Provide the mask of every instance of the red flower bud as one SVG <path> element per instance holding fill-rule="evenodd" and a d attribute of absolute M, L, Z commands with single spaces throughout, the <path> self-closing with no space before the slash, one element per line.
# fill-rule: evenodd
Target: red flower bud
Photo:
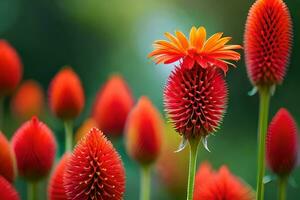
<path fill-rule="evenodd" d="M 297 127 L 296 123 L 290 113 L 286 109 L 282 108 L 276 113 L 270 124 L 267 135 L 267 147 L 266 151 L 268 164 L 271 170 L 278 175 L 281 176 L 289 175 L 294 168 L 296 164 L 297 160 L 298 146 Z"/>
<path fill-rule="evenodd" d="M 163 131 L 163 122 L 159 112 L 158 111 L 147 97 L 141 97 L 136 106 L 132 110 L 129 115 L 126 124 L 126 146 L 128 154 L 135 160 L 140 163 L 145 165 L 153 163 L 158 157 L 161 149 L 161 143 Z"/>
<path fill-rule="evenodd" d="M 35 181 L 40 179 L 46 176 L 50 171 L 55 157 L 56 149 L 56 142 L 54 136 L 52 132 L 44 123 L 39 121 L 35 116 L 29 121 L 25 122 L 15 133 L 12 140 L 12 144 L 16 157 L 18 170 L 20 175 L 26 179 L 31 181 Z"/>
<path fill-rule="evenodd" d="M 18 54 L 14 48 L 6 41 L 4 40 L 0 40 L 0 97 L 4 96 L 10 93 L 16 88 L 20 81 L 22 77 L 22 64 Z"/>
<path fill-rule="evenodd" d="M 2 176 L 8 180 L 9 182 L 13 182 L 16 176 L 16 169 L 15 160 L 15 156 L 12 150 L 9 142 L 1 131 L 0 132 L 0 148 L 1 146 L 0 155 L 0 176 Z"/>
<path fill-rule="evenodd" d="M 182 67 L 176 67 L 175 69 L 169 77 L 164 93 L 164 99 L 166 110 L 170 118 L 173 122 L 176 130 L 186 138 L 198 136 L 204 137 L 213 132 L 218 128 L 222 120 L 225 111 L 227 100 L 227 88 L 226 83 L 221 72 L 216 68 L 211 67 L 211 68 L 204 69 L 200 67 L 195 67 L 190 70 L 188 70 Z"/>
<path fill-rule="evenodd" d="M 251 81 L 255 85 L 269 85 L 280 84 L 283 80 L 289 60 L 292 42 L 292 23 L 289 11 L 285 3 L 281 0 L 257 0 L 250 9 L 246 25 L 244 38 L 245 48 L 245 56 L 247 67 L 248 75 Z"/>
<path fill-rule="evenodd" d="M 0 177 L 0 199 L 3 200 L 20 200 L 20 199 L 19 195 L 15 189 L 6 179 L 1 176 Z"/>
<path fill-rule="evenodd" d="M 123 78 L 118 75 L 114 75 L 109 79 L 101 89 L 97 95 L 92 112 L 92 116 L 95 120 L 99 127 L 105 134 L 114 136 L 118 136 L 122 134 L 125 124 L 127 116 L 129 112 L 133 106 L 134 102 L 131 92 L 127 84 Z"/>
<path fill-rule="evenodd" d="M 66 67 L 61 70 L 53 79 L 50 85 L 49 90 L 49 101 L 50 107 L 53 113 L 59 118 L 65 120 L 69 120 L 74 119 L 79 116 L 84 106 L 85 99 L 83 89 L 80 80 L 78 76 L 70 67 Z"/>
<path fill-rule="evenodd" d="M 40 85 L 36 82 L 32 80 L 28 80 L 23 83 L 19 88 L 13 98 L 11 102 L 11 109 L 15 116 L 23 120 L 26 120 L 35 115 L 35 116 L 39 116 L 42 112 L 44 107 L 44 96 L 43 91 Z"/>
<path fill-rule="evenodd" d="M 54 171 L 51 176 L 48 187 L 48 199 L 51 200 L 67 200 L 66 192 L 63 183 L 63 178 L 67 164 L 71 156 L 71 154 L 69 153 L 65 153 L 57 165 Z"/>
<path fill-rule="evenodd" d="M 106 139 L 102 132 L 95 128 L 94 128 L 83 138 L 82 138 L 75 148 L 66 168 L 64 176 L 64 185 L 68 199 L 78 200 L 91 199 L 114 200 L 122 200 L 125 189 L 125 173 L 122 162 L 117 152 L 112 145 L 111 142 Z"/>

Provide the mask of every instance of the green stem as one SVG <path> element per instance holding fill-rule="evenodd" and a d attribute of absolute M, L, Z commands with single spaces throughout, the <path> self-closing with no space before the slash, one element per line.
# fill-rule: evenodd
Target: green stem
<path fill-rule="evenodd" d="M 278 192 L 279 190 L 278 196 L 278 200 L 286 200 L 286 192 L 287 178 L 285 177 L 280 177 L 279 180 L 279 184 L 278 188 L 279 186 L 278 190 L 279 188 Z"/>
<path fill-rule="evenodd" d="M 2 97 L 0 97 L 0 129 L 1 131 L 3 127 L 1 126 L 3 126 L 4 116 L 4 98 Z"/>
<path fill-rule="evenodd" d="M 35 182 L 28 182 L 27 185 L 27 200 L 38 200 L 37 195 L 37 183 Z"/>
<path fill-rule="evenodd" d="M 189 167 L 188 183 L 187 194 L 187 200 L 193 200 L 194 188 L 195 177 L 196 169 L 197 156 L 198 148 L 200 140 L 200 138 L 192 138 L 190 139 L 189 140 L 190 150 Z"/>
<path fill-rule="evenodd" d="M 264 87 L 260 87 L 259 89 L 260 99 L 259 116 L 258 135 L 259 139 L 258 154 L 258 158 L 257 163 L 258 167 L 257 180 L 257 188 L 256 199 L 259 200 L 264 200 L 264 186 L 263 179 L 265 172 L 265 156 L 266 136 L 268 124 L 269 103 L 270 101 L 270 87 L 266 86 Z"/>
<path fill-rule="evenodd" d="M 67 151 L 70 152 L 72 151 L 73 132 L 73 128 L 72 121 L 66 121 L 64 122 L 65 130 L 65 149 L 66 153 Z"/>
<path fill-rule="evenodd" d="M 140 181 L 141 187 L 140 200 L 148 200 L 150 199 L 151 183 L 151 167 L 149 166 L 142 166 L 141 171 L 141 183 Z"/>

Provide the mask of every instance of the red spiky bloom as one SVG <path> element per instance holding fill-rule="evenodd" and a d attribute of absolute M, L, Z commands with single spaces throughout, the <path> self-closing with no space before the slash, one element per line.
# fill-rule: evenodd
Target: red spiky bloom
<path fill-rule="evenodd" d="M 64 187 L 63 181 L 63 177 L 66 169 L 67 164 L 71 156 L 71 154 L 69 153 L 65 153 L 59 162 L 51 175 L 48 187 L 48 199 L 51 200 L 67 200 L 66 191 Z"/>
<path fill-rule="evenodd" d="M 292 43 L 292 23 L 289 11 L 285 3 L 281 0 L 257 0 L 250 9 L 246 25 L 244 37 L 245 55 L 248 75 L 251 81 L 255 85 L 269 85 L 280 84 L 283 80 L 289 60 Z"/>
<path fill-rule="evenodd" d="M 31 181 L 35 181 L 40 179 L 46 176 L 50 171 L 55 157 L 56 151 L 56 141 L 52 132 L 44 123 L 39 121 L 35 116 L 32 119 L 24 123 L 15 133 L 12 139 L 12 144 L 16 157 L 18 171 L 20 175 L 26 179 Z"/>
<path fill-rule="evenodd" d="M 69 67 L 65 67 L 56 74 L 51 83 L 49 89 L 49 101 L 50 107 L 53 113 L 59 118 L 65 120 L 71 120 L 76 118 L 81 112 L 84 106 L 85 99 L 84 94 L 83 88 L 80 80 L 77 74 Z"/>
<path fill-rule="evenodd" d="M 20 81 L 22 77 L 22 64 L 18 54 L 14 48 L 6 41 L 4 40 L 0 40 L 0 97 L 4 96 L 10 93 L 16 88 Z"/>
<path fill-rule="evenodd" d="M 158 111 L 147 97 L 141 97 L 136 106 L 132 110 L 129 115 L 126 124 L 126 148 L 129 155 L 135 160 L 143 165 L 147 165 L 152 163 L 158 158 L 161 148 L 161 143 L 163 132 L 163 122 L 159 112 Z"/>
<path fill-rule="evenodd" d="M 101 131 L 94 127 L 85 137 L 81 139 L 75 148 L 66 168 L 64 176 L 64 185 L 68 199 L 79 200 L 99 199 L 106 200 L 122 200 L 125 189 L 125 173 L 123 165 L 119 155 L 112 145 L 110 141 L 108 141 Z"/>
<path fill-rule="evenodd" d="M 227 87 L 222 73 L 216 68 L 210 68 L 204 69 L 200 67 L 195 67 L 190 70 L 181 66 L 176 68 L 169 77 L 164 93 L 164 101 L 167 113 L 174 124 L 176 130 L 187 138 L 200 136 L 204 137 L 213 132 L 218 128 L 222 120 L 225 111 L 227 100 Z"/>
<path fill-rule="evenodd" d="M 105 134 L 115 136 L 120 136 L 123 132 L 127 116 L 134 104 L 134 101 L 130 90 L 127 84 L 123 78 L 119 75 L 114 75 L 110 77 L 110 78 L 101 89 L 97 95 L 92 112 L 92 116 L 95 120 L 100 130 L 102 130 Z"/>
<path fill-rule="evenodd" d="M 21 119 L 26 120 L 35 115 L 35 116 L 39 116 L 42 112 L 44 107 L 44 95 L 43 91 L 41 87 L 37 82 L 32 80 L 28 80 L 28 81 L 23 82 L 21 86 L 18 89 L 11 102 L 11 109 L 15 116 Z"/>
<path fill-rule="evenodd" d="M 4 177 L 0 176 L 0 199 L 3 200 L 20 200 L 20 199 L 19 195 L 15 189 Z"/>
<path fill-rule="evenodd" d="M 203 200 L 201 199 L 210 200 L 253 200 L 255 199 L 253 191 L 241 180 L 237 177 L 232 174 L 226 166 L 221 167 L 218 172 L 214 172 L 211 167 L 209 163 L 205 163 L 200 166 L 198 171 L 196 175 L 194 195 L 194 200 Z"/>
<path fill-rule="evenodd" d="M 296 123 L 290 113 L 286 109 L 282 108 L 276 113 L 269 126 L 267 136 L 267 147 L 266 152 L 268 165 L 273 172 L 280 176 L 284 176 L 289 175 L 294 168 L 296 164 L 297 160 L 298 148 L 298 140 L 297 133 L 298 135 L 297 127 Z"/>
<path fill-rule="evenodd" d="M 0 148 L 1 146 L 0 155 L 0 164 L 1 162 L 0 169 L 0 176 L 2 176 L 8 180 L 9 182 L 13 182 L 16 176 L 16 175 L 15 156 L 13 152 L 9 142 L 3 133 L 0 130 Z"/>

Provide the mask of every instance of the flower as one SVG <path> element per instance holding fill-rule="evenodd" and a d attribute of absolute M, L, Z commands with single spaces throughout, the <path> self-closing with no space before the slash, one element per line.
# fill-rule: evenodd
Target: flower
<path fill-rule="evenodd" d="M 203 200 L 201 199 L 210 200 L 254 200 L 254 194 L 250 187 L 247 186 L 243 181 L 231 174 L 230 170 L 225 166 L 221 167 L 218 172 L 214 172 L 211 167 L 209 163 L 205 163 L 200 166 L 196 176 L 194 196 L 194 200 Z"/>
<path fill-rule="evenodd" d="M 163 121 L 158 110 L 154 106 L 150 100 L 144 96 L 139 99 L 139 100 L 136 106 L 132 110 L 129 115 L 126 124 L 126 128 L 125 132 L 126 138 L 126 147 L 127 151 L 131 158 L 144 165 L 148 165 L 153 163 L 158 157 L 161 149 L 162 138 L 163 132 Z"/>
<path fill-rule="evenodd" d="M 55 157 L 56 151 L 56 141 L 52 132 L 44 123 L 39 121 L 37 117 L 33 117 L 32 119 L 24 123 L 15 133 L 12 139 L 12 144 L 16 157 L 18 171 L 20 175 L 26 179 L 32 181 L 36 181 L 46 176 L 50 171 Z"/>
<path fill-rule="evenodd" d="M 7 200 L 20 200 L 20 199 L 19 195 L 15 189 L 4 177 L 0 176 L 0 199 Z"/>
<path fill-rule="evenodd" d="M 273 172 L 280 176 L 285 176 L 290 174 L 295 167 L 297 160 L 298 148 L 297 125 L 292 116 L 286 109 L 282 108 L 276 113 L 269 126 L 268 130 L 266 143 L 267 147 L 266 149 L 267 161 L 268 165 Z"/>
<path fill-rule="evenodd" d="M 292 41 L 292 21 L 287 7 L 282 0 L 257 0 L 250 9 L 247 20 L 244 37 L 245 55 L 248 75 L 252 83 L 257 86 L 279 84 L 282 82 L 285 75 L 291 51 Z"/>
<path fill-rule="evenodd" d="M 49 90 L 49 101 L 50 107 L 53 113 L 59 118 L 65 120 L 71 120 L 76 118 L 81 112 L 84 106 L 85 99 L 84 92 L 82 87 L 81 82 L 77 74 L 70 67 L 66 67 L 59 71 L 58 73 L 53 79 L 50 85 Z"/>
<path fill-rule="evenodd" d="M 0 145 L 1 149 L 0 154 L 0 164 L 1 162 L 0 169 L 0 176 L 1 176 L 8 180 L 9 182 L 13 182 L 16 176 L 16 174 L 15 157 L 14 153 L 12 150 L 9 142 L 3 133 L 0 130 Z"/>
<path fill-rule="evenodd" d="M 97 199 L 108 200 L 122 200 L 125 189 L 125 171 L 121 160 L 117 152 L 113 147 L 110 141 L 107 140 L 101 131 L 94 127 L 85 137 L 81 139 L 75 148 L 65 170 L 64 179 L 64 185 L 68 199 L 79 200 Z"/>
<path fill-rule="evenodd" d="M 169 77 L 164 92 L 164 101 L 166 110 L 171 120 L 174 124 L 175 129 L 186 138 L 188 139 L 192 137 L 204 137 L 213 132 L 218 128 L 222 120 L 225 110 L 227 102 L 227 86 L 222 74 L 217 68 L 209 68 L 205 69 L 198 67 L 187 69 L 181 66 L 175 68 Z"/>
<path fill-rule="evenodd" d="M 48 187 L 48 199 L 51 200 L 67 200 L 66 192 L 63 183 L 63 175 L 64 175 L 67 164 L 71 156 L 71 154 L 69 153 L 65 153 L 57 165 L 50 178 L 49 184 Z"/>
<path fill-rule="evenodd" d="M 75 139 L 76 143 L 89 132 L 90 129 L 91 131 L 91 128 L 96 127 L 97 127 L 96 121 L 92 118 L 87 118 L 81 125 L 77 130 L 75 135 Z"/>
<path fill-rule="evenodd" d="M 4 96 L 10 93 L 16 88 L 20 81 L 22 77 L 22 64 L 19 56 L 15 49 L 5 40 L 1 39 L 3 40 L 0 40 L 0 97 Z"/>
<path fill-rule="evenodd" d="M 14 113 L 16 117 L 27 120 L 28 119 L 30 119 L 33 115 L 38 116 L 42 113 L 44 105 L 44 96 L 43 91 L 40 85 L 36 81 L 30 80 L 26 80 L 28 81 L 23 82 L 21 86 L 18 89 L 16 93 L 11 101 L 11 109 L 13 113 Z"/>
<path fill-rule="evenodd" d="M 230 60 L 236 61 L 240 60 L 240 54 L 234 51 L 234 50 L 243 48 L 239 45 L 226 45 L 231 39 L 231 37 L 222 37 L 223 33 L 216 33 L 206 40 L 206 29 L 203 27 L 195 28 L 197 27 L 192 27 L 190 31 L 189 39 L 180 31 L 175 32 L 176 36 L 173 35 L 167 32 L 165 35 L 169 41 L 163 40 L 159 40 L 155 41 L 154 46 L 155 50 L 152 51 L 149 55 L 149 57 L 153 57 L 153 59 L 157 64 L 160 63 L 168 64 L 173 63 L 177 61 L 181 61 L 184 68 L 191 69 L 195 66 L 205 68 L 212 67 L 217 67 L 221 69 L 226 73 L 228 70 L 228 65 L 235 65 L 227 61 Z"/>
<path fill-rule="evenodd" d="M 134 105 L 134 101 L 130 89 L 124 79 L 119 75 L 113 75 L 104 85 L 98 93 L 94 105 L 92 112 L 92 116 L 96 122 L 98 126 L 105 134 L 113 136 L 118 136 L 122 135 L 128 113 Z"/>

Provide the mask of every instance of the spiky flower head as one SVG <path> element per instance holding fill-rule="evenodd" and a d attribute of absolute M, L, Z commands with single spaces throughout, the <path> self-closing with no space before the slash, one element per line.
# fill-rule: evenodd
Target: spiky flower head
<path fill-rule="evenodd" d="M 125 80 L 119 75 L 112 75 L 109 79 L 100 90 L 97 95 L 92 112 L 92 116 L 96 122 L 99 128 L 106 134 L 110 136 L 119 136 L 123 134 L 125 124 L 127 116 L 134 104 L 134 100 L 131 93 L 130 89 L 127 84 Z"/>
<path fill-rule="evenodd" d="M 51 110 L 57 117 L 63 120 L 70 120 L 74 119 L 79 116 L 84 106 L 85 99 L 84 94 L 83 88 L 80 80 L 78 76 L 71 67 L 65 67 L 59 71 L 53 79 L 50 85 L 48 95 L 49 93 L 49 102 Z"/>
<path fill-rule="evenodd" d="M 6 40 L 0 39 L 0 97 L 7 95 L 13 91 L 17 86 L 21 80 L 23 71 L 23 67 L 19 56 L 15 49 L 9 44 Z"/>
<path fill-rule="evenodd" d="M 16 170 L 15 155 L 13 151 L 9 142 L 3 133 L 0 130 L 0 148 L 1 146 L 0 155 L 0 176 L 2 176 L 10 182 L 13 182 L 16 176 L 17 171 Z"/>
<path fill-rule="evenodd" d="M 256 86 L 268 85 L 269 86 L 280 84 L 284 78 L 289 60 L 292 43 L 292 22 L 289 11 L 283 0 L 256 0 L 249 12 L 246 24 L 244 37 L 245 55 L 248 75 L 252 83 Z"/>
<path fill-rule="evenodd" d="M 16 190 L 5 178 L 0 175 L 0 199 L 3 200 L 20 200 L 19 194 L 18 194 Z"/>
<path fill-rule="evenodd" d="M 297 125 L 291 114 L 285 109 L 281 108 L 276 114 L 272 120 L 269 126 L 267 136 L 267 147 L 266 152 L 268 165 L 273 172 L 280 176 L 285 176 L 290 174 L 295 167 L 297 162 L 298 148 L 298 138 L 297 133 L 298 135 Z"/>
<path fill-rule="evenodd" d="M 12 139 L 12 144 L 16 157 L 18 171 L 21 176 L 28 180 L 33 181 L 39 180 L 45 177 L 50 171 L 55 158 L 56 150 L 56 141 L 52 132 L 47 126 L 47 125 L 40 121 L 34 116 L 32 119 L 24 123 L 15 133 Z"/>
<path fill-rule="evenodd" d="M 194 195 L 194 200 L 203 200 L 201 199 L 210 200 L 255 200 L 254 194 L 250 187 L 237 177 L 232 174 L 226 166 L 223 166 L 216 172 L 212 169 L 209 163 L 203 163 L 199 168 L 196 175 Z"/>
<path fill-rule="evenodd" d="M 12 99 L 11 102 L 11 109 L 14 115 L 18 118 L 22 120 L 27 120 L 31 118 L 33 116 L 39 116 L 42 114 L 44 107 L 44 102 L 45 102 L 43 90 L 40 85 L 36 81 L 32 80 L 28 80 L 24 82 L 23 82 Z"/>
<path fill-rule="evenodd" d="M 153 57 L 154 61 L 158 64 L 161 63 L 168 64 L 180 61 L 183 68 L 192 69 L 194 66 L 204 68 L 216 67 L 222 69 L 226 73 L 228 70 L 228 65 L 235 65 L 229 62 L 231 60 L 236 61 L 240 60 L 240 54 L 233 50 L 241 49 L 241 45 L 226 45 L 231 39 L 231 37 L 222 37 L 223 33 L 217 33 L 213 35 L 206 40 L 206 29 L 203 27 L 195 28 L 197 27 L 192 27 L 188 38 L 180 31 L 175 31 L 175 36 L 167 32 L 165 35 L 169 41 L 165 40 L 158 40 L 154 42 L 154 49 L 149 55 L 149 57 Z"/>
<path fill-rule="evenodd" d="M 67 200 L 66 190 L 65 190 L 63 182 L 63 178 L 67 164 L 71 156 L 71 154 L 67 152 L 68 153 L 65 153 L 59 162 L 56 166 L 50 178 L 49 184 L 48 187 L 48 199 L 51 200 Z"/>
<path fill-rule="evenodd" d="M 143 165 L 147 165 L 151 164 L 156 161 L 159 155 L 161 148 L 162 139 L 163 131 L 163 121 L 158 110 L 154 106 L 150 100 L 144 96 L 139 99 L 139 100 L 136 106 L 132 110 L 129 115 L 126 124 L 126 147 L 127 151 L 131 158 Z"/>
<path fill-rule="evenodd" d="M 125 173 L 123 165 L 119 155 L 110 142 L 106 138 L 100 130 L 93 128 L 86 136 L 81 139 L 75 148 L 67 165 L 64 175 L 64 185 L 68 199 L 79 200 L 99 199 L 106 200 L 122 200 L 125 189 Z"/>

